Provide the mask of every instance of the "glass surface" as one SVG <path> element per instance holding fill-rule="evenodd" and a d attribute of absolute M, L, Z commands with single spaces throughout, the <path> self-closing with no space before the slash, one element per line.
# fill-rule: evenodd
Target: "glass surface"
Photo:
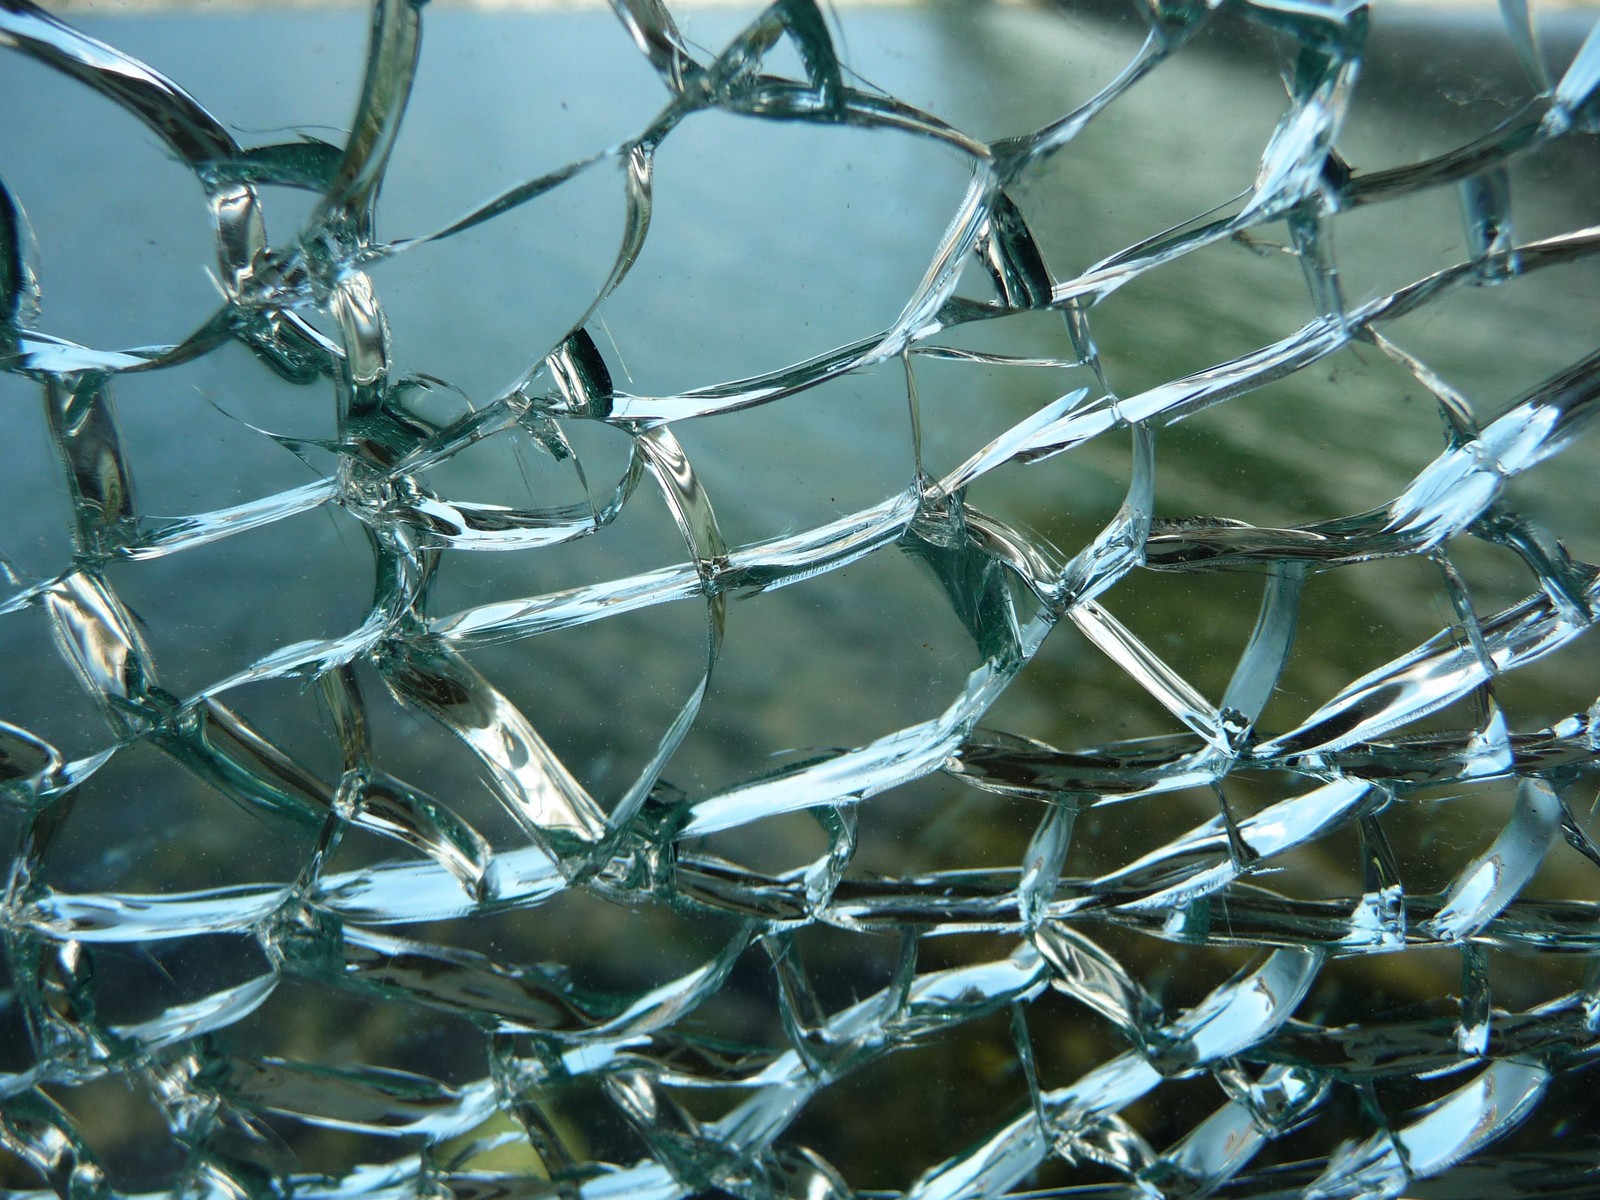
<path fill-rule="evenodd" d="M 1600 1186 L 1600 823 L 1596 800 L 1600 481 L 1589 420 L 1600 407 L 1600 44 L 1591 10 L 1272 0 L 724 6 L 198 6 L 0 3 L 0 832 L 10 852 L 0 924 L 0 1189 L 14 1196 L 784 1198 L 1592 1197 Z"/>

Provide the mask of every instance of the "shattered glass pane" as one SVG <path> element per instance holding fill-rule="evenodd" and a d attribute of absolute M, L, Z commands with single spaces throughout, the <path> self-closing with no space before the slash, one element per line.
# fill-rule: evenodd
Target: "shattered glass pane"
<path fill-rule="evenodd" d="M 8 1196 L 779 1198 L 1594 1197 L 1600 1190 L 1600 885 L 1597 478 L 1589 421 L 1600 408 L 1600 35 L 1581 8 L 1419 8 L 1394 0 L 1097 0 L 746 8 L 667 4 L 196 8 L 0 0 L 0 824 L 10 854 L 0 926 L 0 1186 Z"/>

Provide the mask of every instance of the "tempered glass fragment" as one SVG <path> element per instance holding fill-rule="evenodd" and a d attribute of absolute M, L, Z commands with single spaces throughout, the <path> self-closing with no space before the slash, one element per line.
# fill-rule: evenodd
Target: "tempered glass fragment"
<path fill-rule="evenodd" d="M 616 0 L 611 12 L 482 10 L 377 0 L 370 11 L 121 14 L 0 2 L 0 835 L 11 848 L 0 918 L 0 1185 L 8 1195 L 800 1197 L 1587 1197 L 1599 1186 L 1600 923 L 1593 462 L 1600 38 L 1579 10 L 1423 11 L 1400 2 L 831 7 L 781 0 L 758 12 Z"/>

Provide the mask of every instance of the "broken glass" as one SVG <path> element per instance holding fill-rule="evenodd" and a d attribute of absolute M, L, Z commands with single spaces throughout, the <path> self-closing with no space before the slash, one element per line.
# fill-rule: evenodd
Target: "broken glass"
<path fill-rule="evenodd" d="M 1594 612 L 1600 593 L 1590 421 L 1600 388 L 1592 314 L 1600 296 L 1600 38 L 1583 10 L 1278 0 L 729 7 L 666 4 L 178 8 L 0 0 L 0 832 L 11 850 L 0 922 L 0 1183 L 9 1195 L 745 1197 L 1585 1197 L 1599 1187 L 1600 913 Z"/>

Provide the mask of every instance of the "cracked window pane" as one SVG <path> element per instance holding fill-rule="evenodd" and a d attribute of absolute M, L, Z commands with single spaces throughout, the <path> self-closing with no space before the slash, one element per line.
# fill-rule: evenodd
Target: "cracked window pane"
<path fill-rule="evenodd" d="M 1263 0 L 732 7 L 686 3 L 256 6 L 0 0 L 0 824 L 9 856 L 0 920 L 0 1189 L 30 1196 L 801 1198 L 1589 1197 L 1600 1155 L 1600 891 L 1596 471 L 1600 38 L 1583 8 Z"/>

